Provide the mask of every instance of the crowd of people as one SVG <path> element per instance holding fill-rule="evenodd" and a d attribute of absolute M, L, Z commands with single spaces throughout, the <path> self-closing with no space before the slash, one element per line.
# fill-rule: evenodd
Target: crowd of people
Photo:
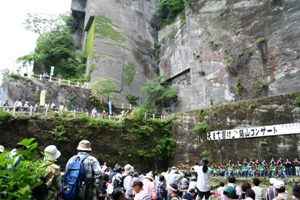
<path fill-rule="evenodd" d="M 67 200 L 69 199 L 64 195 L 69 188 L 68 181 L 68 176 L 74 172 L 76 162 L 81 162 L 84 175 L 84 179 L 80 180 L 80 188 L 84 188 L 78 194 L 77 199 L 94 200 L 170 200 L 185 200 L 208 199 L 213 198 L 221 200 L 241 199 L 252 200 L 277 200 L 300 199 L 300 185 L 294 185 L 292 189 L 292 194 L 288 194 L 285 183 L 281 179 L 269 178 L 270 186 L 266 191 L 259 186 L 261 181 L 257 178 L 252 178 L 253 187 L 249 181 L 244 181 L 240 187 L 236 183 L 236 177 L 232 174 L 228 174 L 227 180 L 227 184 L 221 182 L 217 189 L 212 190 L 210 181 L 214 172 L 211 167 L 207 158 L 203 157 L 200 165 L 196 163 L 187 174 L 183 163 L 176 167 L 171 167 L 165 172 L 158 174 L 151 171 L 145 174 L 139 174 L 132 165 L 128 164 L 124 166 L 117 164 L 112 168 L 105 163 L 101 166 L 96 157 L 89 155 L 92 150 L 91 143 L 87 140 L 83 140 L 79 142 L 77 149 L 77 154 L 71 157 L 67 163 L 63 173 L 60 167 L 54 162 L 62 155 L 55 145 L 49 145 L 44 150 L 44 159 L 47 167 L 44 176 L 44 182 L 49 192 L 43 196 L 38 197 L 35 199 L 52 200 L 62 199 Z M 22 158 L 18 155 L 16 149 L 13 149 L 9 156 L 15 158 L 11 168 L 22 162 Z M 0 153 L 4 151 L 4 147 L 0 144 Z M 232 165 L 231 159 L 228 166 Z"/>
<path fill-rule="evenodd" d="M 270 177 L 268 178 L 275 177 L 287 178 L 293 175 L 300 176 L 300 162 L 298 159 L 297 155 L 292 162 L 287 156 L 284 160 L 281 156 L 276 161 L 273 156 L 268 163 L 265 159 L 260 162 L 257 158 L 255 161 L 252 157 L 248 160 L 245 158 L 242 162 L 238 161 L 235 164 L 230 158 L 227 164 L 219 164 L 211 165 L 210 167 L 213 176 L 225 176 L 227 177 L 231 175 L 237 176 L 248 177 Z"/>

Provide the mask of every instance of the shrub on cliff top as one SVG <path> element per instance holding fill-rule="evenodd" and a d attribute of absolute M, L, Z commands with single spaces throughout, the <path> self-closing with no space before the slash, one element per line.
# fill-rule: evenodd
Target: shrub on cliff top
<path fill-rule="evenodd" d="M 0 110 L 0 124 L 2 124 L 7 123 L 11 120 L 12 116 L 11 114 L 3 110 Z"/>

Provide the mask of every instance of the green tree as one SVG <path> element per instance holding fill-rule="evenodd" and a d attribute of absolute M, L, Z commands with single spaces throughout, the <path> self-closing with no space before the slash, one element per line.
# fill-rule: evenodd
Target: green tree
<path fill-rule="evenodd" d="M 55 74 L 61 74 L 65 78 L 82 78 L 84 73 L 85 67 L 86 58 L 80 54 L 76 53 L 78 47 L 74 44 L 71 33 L 75 26 L 74 23 L 72 25 L 72 16 L 69 14 L 60 15 L 55 17 L 52 15 L 45 16 L 38 14 L 28 14 L 23 24 L 24 28 L 33 32 L 39 34 L 39 36 L 36 42 L 36 47 L 33 53 L 19 57 L 17 61 L 25 64 L 29 62 L 33 62 L 38 61 L 42 63 L 45 67 L 46 71 L 50 71 L 51 66 L 56 66 L 55 70 Z"/>
<path fill-rule="evenodd" d="M 99 77 L 96 81 L 91 84 L 90 87 L 93 93 L 100 96 L 104 98 L 108 101 L 110 100 L 113 93 L 119 88 L 117 84 L 116 85 L 116 80 L 113 78 L 107 78 Z"/>
<path fill-rule="evenodd" d="M 0 155 L 0 190 L 0 199 L 4 199 L 11 200 L 9 199 L 18 200 L 27 199 L 32 193 L 32 189 L 43 183 L 42 182 L 41 178 L 45 171 L 46 166 L 44 162 L 39 160 L 35 160 L 34 158 L 38 153 L 36 149 L 38 144 L 37 142 L 34 142 L 34 138 L 29 139 L 25 139 L 17 144 L 27 147 L 25 150 L 17 150 L 17 154 L 22 158 L 20 162 L 15 168 L 6 166 L 12 166 L 15 158 L 15 156 L 13 157 L 8 156 L 9 152 L 5 152 Z"/>
<path fill-rule="evenodd" d="M 159 28 L 163 28 L 166 25 L 172 22 L 180 13 L 184 12 L 185 6 L 185 0 L 159 0 L 159 2 L 156 10 L 157 14 L 157 16 L 156 17 L 159 22 Z"/>
<path fill-rule="evenodd" d="M 138 105 L 137 104 L 137 101 L 141 98 L 139 97 L 134 95 L 128 94 L 129 95 L 125 95 L 125 97 L 128 102 L 129 103 L 134 106 Z"/>
<path fill-rule="evenodd" d="M 143 86 L 142 86 L 140 90 L 147 93 L 147 97 L 145 102 L 144 103 L 147 108 L 158 108 L 163 106 L 163 101 L 169 101 L 172 99 L 177 97 L 177 91 L 173 88 L 166 82 L 162 82 L 162 79 L 165 77 L 163 76 L 159 76 L 149 81 Z"/>
<path fill-rule="evenodd" d="M 129 87 L 131 83 L 134 79 L 134 77 L 136 73 L 136 66 L 134 62 L 135 61 L 132 61 L 128 63 L 124 68 L 124 72 L 125 76 L 123 80 Z"/>

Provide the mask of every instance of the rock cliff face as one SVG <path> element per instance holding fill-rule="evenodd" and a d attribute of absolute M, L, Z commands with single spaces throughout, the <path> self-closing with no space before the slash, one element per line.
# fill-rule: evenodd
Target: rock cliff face
<path fill-rule="evenodd" d="M 153 0 L 142 1 L 130 0 L 119 1 L 115 0 L 108 1 L 104 0 L 93 1 L 73 0 L 72 5 L 73 14 L 76 18 L 79 24 L 77 33 L 75 38 L 80 38 L 80 35 L 84 35 L 79 42 L 84 47 L 91 44 L 93 46 L 92 53 L 89 54 L 87 73 L 91 73 L 91 82 L 95 81 L 98 77 L 112 77 L 116 79 L 119 89 L 115 96 L 122 102 L 126 102 L 124 95 L 130 94 L 141 97 L 140 104 L 145 94 L 140 93 L 139 89 L 146 81 L 155 77 L 158 73 L 158 69 L 156 64 L 155 51 L 153 45 L 157 38 L 157 34 L 155 29 L 151 20 L 157 1 Z M 132 61 L 136 67 L 136 73 L 131 84 L 126 85 L 123 80 L 125 75 L 124 68 Z M 84 12 L 85 15 L 80 15 Z"/>
<path fill-rule="evenodd" d="M 186 5 L 185 20 L 179 20 L 159 31 L 159 41 L 162 45 L 160 56 L 160 73 L 166 75 L 179 90 L 179 100 L 174 107 L 174 111 L 185 111 L 208 106 L 212 104 L 217 104 L 286 93 L 299 90 L 300 62 L 299 28 L 300 22 L 300 3 L 294 0 L 280 0 L 273 3 L 269 1 L 251 0 L 206 0 L 202 1 L 196 0 L 188 0 Z"/>
<path fill-rule="evenodd" d="M 80 29 L 86 31 L 82 44 L 86 44 L 92 21 L 99 24 L 103 18 L 111 20 L 111 22 L 106 21 L 106 25 L 110 24 L 111 28 L 119 34 L 118 38 L 114 38 L 113 34 L 94 33 L 92 58 L 89 63 L 90 68 L 94 64 L 94 69 L 91 74 L 92 82 L 99 76 L 116 78 L 121 91 L 117 98 L 124 99 L 124 95 L 131 94 L 143 97 L 138 90 L 147 80 L 152 78 L 156 75 L 166 75 L 166 80 L 170 81 L 177 89 L 179 93 L 179 101 L 173 105 L 173 112 L 183 111 L 206 107 L 210 105 L 256 98 L 285 93 L 299 90 L 300 86 L 299 78 L 300 50 L 299 44 L 300 4 L 294 0 L 263 1 L 257 0 L 187 0 L 185 11 L 185 19 L 179 19 L 172 24 L 157 32 L 153 23 L 152 18 L 157 1 L 152 0 L 136 1 L 132 0 L 112 1 L 95 1 L 73 0 L 72 7 L 74 13 L 85 13 L 85 17 L 81 16 Z M 131 60 L 137 64 L 137 72 L 132 85 L 128 86 L 122 82 L 124 76 L 123 69 Z M 159 58 L 159 66 L 157 66 L 153 45 L 158 39 L 161 46 Z"/>

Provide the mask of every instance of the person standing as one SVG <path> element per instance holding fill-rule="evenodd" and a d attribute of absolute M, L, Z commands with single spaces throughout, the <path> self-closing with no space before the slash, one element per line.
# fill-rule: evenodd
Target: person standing
<path fill-rule="evenodd" d="M 180 198 L 177 194 L 178 192 L 178 188 L 177 184 L 173 183 L 171 183 L 170 185 L 169 183 L 168 190 L 168 195 L 170 196 L 169 200 L 181 200 L 181 196 Z"/>
<path fill-rule="evenodd" d="M 61 171 L 59 166 L 55 164 L 55 161 L 60 157 L 61 153 L 57 148 L 55 145 L 50 145 L 45 148 L 44 153 L 45 156 L 44 159 L 46 161 L 46 165 L 49 165 L 46 169 L 46 174 L 45 172 L 44 179 L 45 183 L 48 190 L 48 195 L 43 199 L 46 200 L 55 200 L 57 199 L 60 192 L 61 184 Z"/>
<path fill-rule="evenodd" d="M 266 190 L 266 200 L 271 200 L 277 196 L 278 194 L 278 193 L 273 185 L 276 180 L 275 178 L 270 178 L 270 179 L 269 181 L 271 186 Z"/>
<path fill-rule="evenodd" d="M 202 165 L 198 167 L 195 166 L 195 171 L 197 174 L 197 183 L 198 193 L 199 199 L 202 199 L 204 196 L 206 200 L 208 200 L 209 199 L 211 186 L 210 185 L 210 174 L 211 174 L 209 169 L 207 165 L 208 165 L 209 162 L 206 157 L 203 157 L 201 160 Z"/>
<path fill-rule="evenodd" d="M 87 140 L 82 140 L 81 142 L 80 140 L 78 147 L 77 146 L 78 154 L 70 158 L 67 164 L 65 169 L 68 169 L 68 165 L 72 163 L 78 156 L 81 158 L 87 156 L 83 161 L 84 171 L 87 189 L 86 188 L 87 194 L 83 199 L 84 200 L 97 200 L 97 191 L 101 191 L 100 190 L 102 179 L 102 172 L 99 161 L 93 156 L 92 156 L 88 154 L 92 151 L 90 142 Z"/>
<path fill-rule="evenodd" d="M 263 194 L 263 188 L 259 187 L 260 181 L 258 178 L 254 178 L 253 181 L 254 187 L 253 185 L 252 189 L 255 193 L 255 200 L 262 200 Z"/>
<path fill-rule="evenodd" d="M 150 198 L 149 194 L 145 191 L 143 189 L 143 182 L 139 180 L 135 180 L 132 185 L 133 188 L 135 192 L 135 195 L 134 200 L 150 200 Z"/>
<path fill-rule="evenodd" d="M 134 171 L 134 167 L 129 164 L 126 164 L 124 167 L 125 172 L 123 176 L 124 177 L 123 186 L 125 193 L 125 199 L 128 200 L 132 200 L 134 192 L 133 190 L 132 183 L 133 181 L 132 174 Z"/>
<path fill-rule="evenodd" d="M 148 172 L 142 181 L 143 183 L 143 190 L 149 194 L 151 200 L 156 200 L 157 196 L 156 198 L 156 193 L 155 188 L 153 175 L 150 171 L 149 174 Z"/>
<path fill-rule="evenodd" d="M 14 105 L 15 105 L 15 110 L 16 112 L 20 111 L 21 107 L 22 109 L 23 104 L 22 103 L 22 99 L 20 99 L 16 101 Z"/>
<path fill-rule="evenodd" d="M 167 193 L 165 179 L 163 175 L 160 175 L 159 180 L 156 184 L 156 190 L 155 188 L 156 192 L 157 198 L 159 200 L 167 200 Z"/>

